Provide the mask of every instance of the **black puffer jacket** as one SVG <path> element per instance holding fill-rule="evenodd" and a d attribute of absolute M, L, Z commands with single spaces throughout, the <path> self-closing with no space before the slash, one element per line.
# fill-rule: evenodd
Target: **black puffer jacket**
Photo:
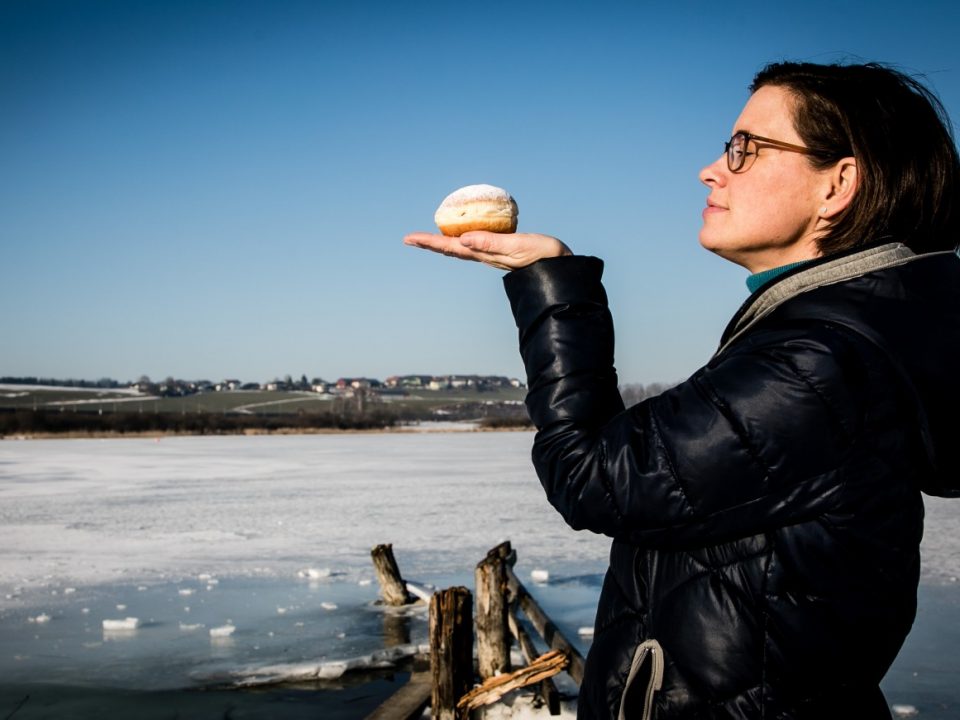
<path fill-rule="evenodd" d="M 579 703 L 580 718 L 889 718 L 879 683 L 898 652 L 915 616 L 923 511 L 920 490 L 954 496 L 960 488 L 960 444 L 949 438 L 960 394 L 960 261 L 954 253 L 915 256 L 899 243 L 812 262 L 773 281 L 752 296 L 730 324 L 716 356 L 682 385 L 625 410 L 613 364 L 613 329 L 601 280 L 602 261 L 582 256 L 546 260 L 507 275 L 505 283 L 517 323 L 529 382 L 528 408 L 538 429 L 532 458 L 549 499 L 572 527 L 602 533 L 614 538 Z"/>

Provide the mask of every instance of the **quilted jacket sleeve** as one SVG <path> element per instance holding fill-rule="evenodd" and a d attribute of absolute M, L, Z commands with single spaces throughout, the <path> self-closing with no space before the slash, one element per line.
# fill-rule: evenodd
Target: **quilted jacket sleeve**
<path fill-rule="evenodd" d="M 506 276 L 504 281 L 519 330 L 521 351 L 528 377 L 527 407 L 538 430 L 532 456 L 549 500 L 574 529 L 587 529 L 641 545 L 663 547 L 724 541 L 808 518 L 828 507 L 842 487 L 842 467 L 861 424 L 864 391 L 852 356 L 842 363 L 843 347 L 809 333 L 777 332 L 741 342 L 736 352 L 727 352 L 679 386 L 626 410 L 619 395 L 613 361 L 613 326 L 601 281 L 602 261 L 585 256 L 543 260 Z"/>

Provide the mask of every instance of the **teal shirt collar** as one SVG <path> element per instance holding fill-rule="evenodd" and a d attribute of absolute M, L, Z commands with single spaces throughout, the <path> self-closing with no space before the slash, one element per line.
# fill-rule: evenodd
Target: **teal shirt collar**
<path fill-rule="evenodd" d="M 776 277 L 792 269 L 805 264 L 810 261 L 799 261 L 760 272 L 749 276 L 746 280 L 746 284 L 751 293 L 755 292 L 766 283 Z"/>

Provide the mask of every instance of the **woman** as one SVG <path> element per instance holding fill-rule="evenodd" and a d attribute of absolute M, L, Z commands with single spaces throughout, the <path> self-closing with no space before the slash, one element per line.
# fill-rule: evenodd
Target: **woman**
<path fill-rule="evenodd" d="M 713 358 L 682 385 L 625 410 L 613 365 L 613 332 L 597 259 L 573 256 L 562 242 L 545 236 L 471 233 L 459 239 L 418 233 L 406 237 L 406 243 L 511 270 L 505 278 L 529 379 L 528 409 L 538 429 L 532 458 L 550 501 L 573 527 L 607 534 L 614 539 L 579 701 L 580 718 L 890 718 L 879 684 L 900 649 L 915 616 L 923 517 L 921 493 L 960 494 L 960 444 L 951 441 L 952 412 L 960 398 L 960 261 L 956 255 L 960 162 L 939 104 L 921 85 L 899 73 L 878 65 L 825 66 L 783 62 L 760 71 L 723 155 L 699 174 L 709 191 L 700 238 L 702 246 L 750 270 L 753 293 L 732 319 Z"/>

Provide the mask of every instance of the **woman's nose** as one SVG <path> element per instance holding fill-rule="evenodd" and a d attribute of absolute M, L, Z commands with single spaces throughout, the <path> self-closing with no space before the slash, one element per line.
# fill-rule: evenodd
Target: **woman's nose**
<path fill-rule="evenodd" d="M 726 169 L 725 160 L 725 156 L 721 155 L 712 163 L 704 167 L 700 172 L 698 177 L 702 183 L 708 186 L 717 185 L 723 185 L 725 182 L 725 174 Z"/>

